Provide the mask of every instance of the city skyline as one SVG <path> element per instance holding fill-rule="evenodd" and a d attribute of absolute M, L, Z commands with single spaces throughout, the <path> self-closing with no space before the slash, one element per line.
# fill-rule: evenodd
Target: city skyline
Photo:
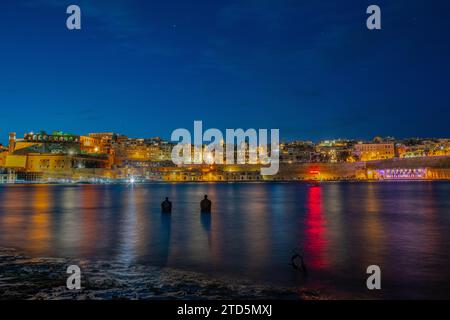
<path fill-rule="evenodd" d="M 194 120 L 203 120 L 210 128 L 279 128 L 281 140 L 323 140 L 341 137 L 370 140 L 376 135 L 397 137 L 448 137 L 448 126 L 450 94 L 445 88 L 450 67 L 448 59 L 450 47 L 446 39 L 448 3 L 437 1 L 431 5 L 425 1 L 377 1 L 382 10 L 383 30 L 370 31 L 365 28 L 367 4 L 356 0 L 337 4 L 331 1 L 298 4 L 290 1 L 243 1 L 222 2 L 198 1 L 195 6 L 176 0 L 163 3 L 104 1 L 76 1 L 82 11 L 83 23 L 81 31 L 70 31 L 65 28 L 66 5 L 49 0 L 2 3 L 0 19 L 5 26 L 0 33 L 5 48 L 0 54 L 3 75 L 0 79 L 0 103 L 5 121 L 0 128 L 0 140 L 4 145 L 9 132 L 26 133 L 16 128 L 34 129 L 61 128 L 69 132 L 112 131 L 135 137 L 159 136 L 167 140 L 176 128 L 190 127 Z"/>

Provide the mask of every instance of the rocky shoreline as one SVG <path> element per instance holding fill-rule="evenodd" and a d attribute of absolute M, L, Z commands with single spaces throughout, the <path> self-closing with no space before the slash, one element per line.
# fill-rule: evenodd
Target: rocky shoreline
<path fill-rule="evenodd" d="M 323 299 L 319 292 L 296 288 L 277 287 L 257 284 L 243 281 L 235 281 L 213 278 L 198 273 L 143 265 L 130 265 L 118 262 L 77 260 L 54 258 L 32 258 L 20 253 L 13 249 L 0 249 L 0 300 L 108 300 L 115 299 L 124 300 L 158 299 L 162 300 L 181 299 L 205 300 L 228 299 Z M 82 271 L 81 290 L 66 289 L 67 267 L 72 264 L 78 265 Z"/>

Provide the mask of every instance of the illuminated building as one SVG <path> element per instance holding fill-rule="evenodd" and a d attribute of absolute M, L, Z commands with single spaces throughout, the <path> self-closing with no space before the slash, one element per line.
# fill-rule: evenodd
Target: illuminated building
<path fill-rule="evenodd" d="M 373 178 L 382 179 L 418 179 L 425 179 L 427 176 L 427 169 L 425 168 L 415 168 L 409 169 L 405 168 L 396 168 L 392 169 L 381 169 L 375 170 L 376 174 Z"/>
<path fill-rule="evenodd" d="M 172 155 L 171 155 L 174 145 L 174 143 L 169 142 L 165 141 L 161 141 L 160 146 L 160 161 L 171 161 L 171 159 Z"/>
<path fill-rule="evenodd" d="M 127 139 L 117 143 L 113 146 L 114 150 L 116 164 L 120 165 L 124 161 L 129 160 L 152 161 L 158 161 L 160 157 L 160 149 L 158 145 L 148 144 L 144 142 L 144 139 Z"/>
<path fill-rule="evenodd" d="M 110 154 L 112 151 L 112 146 L 115 141 L 117 141 L 118 134 L 112 133 L 113 132 L 109 132 L 105 133 L 89 133 L 88 137 L 95 139 L 96 141 L 99 145 L 101 152 L 102 153 Z"/>
<path fill-rule="evenodd" d="M 406 139 L 401 145 L 399 149 L 398 156 L 401 158 L 428 157 L 439 156 L 450 156 L 450 139 Z"/>
<path fill-rule="evenodd" d="M 16 181 L 17 176 L 13 170 L 9 170 L 4 168 L 0 168 L 0 184 L 13 183 Z"/>
<path fill-rule="evenodd" d="M 354 146 L 355 153 L 359 158 L 360 161 L 368 161 L 377 160 L 390 159 L 395 157 L 395 149 L 393 143 L 361 143 Z"/>
<path fill-rule="evenodd" d="M 89 136 L 80 136 L 80 150 L 82 153 L 95 154 L 100 154 L 105 153 L 102 147 L 101 140 L 97 138 Z"/>
<path fill-rule="evenodd" d="M 340 162 L 352 162 L 353 160 L 352 156 L 353 150 L 354 141 L 338 139 L 339 140 L 326 140 L 322 141 L 316 145 L 315 149 L 317 154 L 312 157 L 312 160 L 320 160 L 316 162 L 329 162 L 333 163 Z"/>
<path fill-rule="evenodd" d="M 314 147 L 312 142 L 293 141 L 295 142 L 284 143 L 280 144 L 280 163 L 295 163 L 310 162 L 314 153 Z"/>
<path fill-rule="evenodd" d="M 101 157 L 85 155 L 44 154 L 40 153 L 36 154 L 31 153 L 26 155 L 7 155 L 4 168 L 14 170 L 17 174 L 18 179 L 29 181 L 38 181 L 45 177 L 63 177 L 70 178 L 77 174 L 77 171 L 92 175 L 96 175 L 96 169 L 108 169 L 108 161 L 106 157 Z"/>
<path fill-rule="evenodd" d="M 77 173 L 84 172 L 93 176 L 97 174 L 103 174 L 97 169 L 107 169 L 110 167 L 108 157 L 104 155 L 91 155 L 99 145 L 98 140 L 90 137 L 82 137 L 75 135 L 56 132 L 50 135 L 42 131 L 38 133 L 29 133 L 25 134 L 23 139 L 16 139 L 15 133 L 9 133 L 9 145 L 8 152 L 4 152 L 0 153 L 0 167 L 4 168 L 9 174 L 16 173 L 18 180 L 33 181 L 38 181 L 45 177 L 63 177 L 70 178 L 77 175 Z"/>
<path fill-rule="evenodd" d="M 6 162 L 6 158 L 8 154 L 8 152 L 0 152 L 0 168 L 4 167 Z"/>

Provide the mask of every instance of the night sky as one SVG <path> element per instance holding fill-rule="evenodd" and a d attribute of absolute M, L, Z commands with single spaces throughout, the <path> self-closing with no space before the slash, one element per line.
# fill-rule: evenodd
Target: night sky
<path fill-rule="evenodd" d="M 371 139 L 376 135 L 401 137 L 449 137 L 450 101 L 450 1 L 400 0 L 391 1 L 259 0 L 125 0 L 70 0 L 1 0 L 0 9 L 0 142 L 7 143 L 7 133 L 14 130 L 21 137 L 24 132 L 61 130 L 79 134 L 108 131 L 126 134 L 132 137 L 169 137 L 174 129 L 182 127 L 192 129 L 194 120 L 203 120 L 204 128 L 279 128 L 282 139 L 308 139 L 315 140 L 343 137 Z M 69 31 L 66 27 L 66 7 L 71 4 L 80 5 L 82 12 L 82 31 Z M 382 9 L 382 30 L 370 31 L 366 27 L 366 7 L 377 3 Z"/>

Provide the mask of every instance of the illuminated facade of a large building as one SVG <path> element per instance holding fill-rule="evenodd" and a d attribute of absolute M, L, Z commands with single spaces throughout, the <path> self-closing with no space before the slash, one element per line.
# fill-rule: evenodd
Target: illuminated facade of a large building
<path fill-rule="evenodd" d="M 360 161 L 368 161 L 379 160 L 390 159 L 395 157 L 395 148 L 394 143 L 362 143 L 354 145 L 356 155 L 358 156 Z"/>
<path fill-rule="evenodd" d="M 10 133 L 9 138 L 9 145 L 8 152 L 5 152 L 0 155 L 0 166 L 9 172 L 14 172 L 20 180 L 30 181 L 39 180 L 43 177 L 50 176 L 66 177 L 69 178 L 78 172 L 84 172 L 88 175 L 93 176 L 99 172 L 99 169 L 110 169 L 110 162 L 107 155 L 101 154 L 95 154 L 99 149 L 98 139 L 81 136 L 66 134 L 60 132 L 56 132 L 50 135 L 43 132 L 39 133 L 29 133 L 25 134 L 23 139 L 16 139 L 16 133 Z"/>

